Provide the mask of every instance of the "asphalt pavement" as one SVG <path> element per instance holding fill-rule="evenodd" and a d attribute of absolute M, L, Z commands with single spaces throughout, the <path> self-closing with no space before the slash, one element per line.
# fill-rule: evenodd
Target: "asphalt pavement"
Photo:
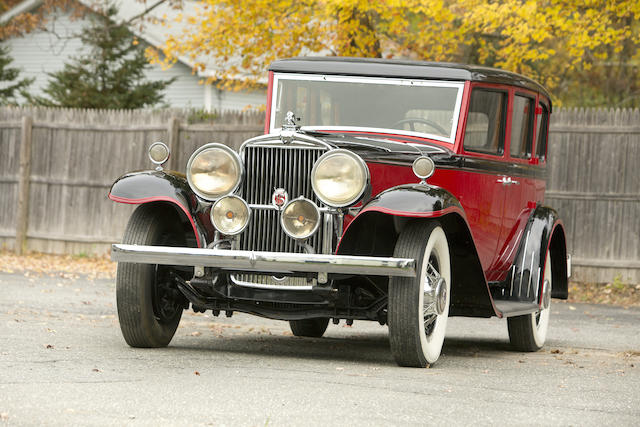
<path fill-rule="evenodd" d="M 387 328 L 371 322 L 331 325 L 323 339 L 293 338 L 286 323 L 239 314 L 230 318 L 186 312 L 169 348 L 144 350 L 128 348 L 120 335 L 115 308 L 115 286 L 113 280 L 91 280 L 82 277 L 46 276 L 0 273 L 0 425 L 214 425 L 218 426 L 325 425 L 598 425 L 632 426 L 640 424 L 640 309 L 565 303 L 554 300 L 548 342 L 544 349 L 535 353 L 518 353 L 509 349 L 506 320 L 450 318 L 443 353 L 438 363 L 428 370 L 396 367 L 389 349 Z"/>

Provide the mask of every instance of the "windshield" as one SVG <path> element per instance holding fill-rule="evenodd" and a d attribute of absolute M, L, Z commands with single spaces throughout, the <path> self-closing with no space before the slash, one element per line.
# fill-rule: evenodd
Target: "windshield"
<path fill-rule="evenodd" d="M 272 100 L 270 129 L 275 130 L 280 129 L 287 112 L 291 111 L 301 120 L 297 123 L 306 129 L 381 132 L 424 137 L 454 143 L 464 83 L 452 82 L 336 76 L 289 74 L 276 74 L 274 78 L 274 96 Z"/>

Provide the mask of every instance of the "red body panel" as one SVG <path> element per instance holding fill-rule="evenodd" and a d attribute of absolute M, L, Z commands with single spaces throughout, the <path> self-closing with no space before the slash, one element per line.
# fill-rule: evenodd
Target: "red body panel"
<path fill-rule="evenodd" d="M 504 278 L 514 259 L 516 250 L 520 242 L 528 217 L 537 204 L 542 202 L 546 184 L 544 180 L 527 177 L 473 170 L 436 168 L 434 175 L 427 180 L 429 184 L 444 188 L 458 198 L 464 210 L 478 253 L 481 264 L 488 281 L 498 281 Z M 370 134 L 394 141 L 435 144 L 445 147 L 464 157 L 498 161 L 508 164 L 537 165 L 544 167 L 544 161 L 540 162 L 534 155 L 531 159 L 510 158 L 510 134 L 513 97 L 516 92 L 534 97 L 537 107 L 540 95 L 531 91 L 511 86 L 487 83 L 472 83 L 467 81 L 464 86 L 460 116 L 454 144 L 408 136 L 395 136 L 387 134 Z M 504 151 L 501 156 L 472 152 L 465 152 L 463 145 L 467 114 L 471 91 L 477 86 L 503 90 L 508 94 L 508 118 L 506 123 L 504 139 Z M 370 171 L 372 197 L 387 189 L 404 184 L 416 183 L 420 181 L 413 173 L 411 167 L 370 162 L 368 166 Z M 269 75 L 268 99 L 265 132 L 270 132 L 271 101 L 273 94 L 273 71 Z M 533 153 L 535 153 L 536 132 L 536 124 L 539 117 L 535 114 L 533 126 Z M 518 184 L 505 185 L 497 180 L 508 176 Z M 345 231 L 353 217 L 348 215 L 345 219 Z M 389 214 L 403 215 L 400 211 L 390 211 Z M 434 216 L 429 212 L 421 216 Z M 409 216 L 417 216 L 414 212 Z M 353 133 L 366 134 L 362 132 Z"/>

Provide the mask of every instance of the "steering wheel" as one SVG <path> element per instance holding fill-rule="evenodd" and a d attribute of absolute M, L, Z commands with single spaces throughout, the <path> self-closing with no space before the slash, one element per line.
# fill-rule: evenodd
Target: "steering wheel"
<path fill-rule="evenodd" d="M 437 131 L 442 135 L 448 135 L 447 130 L 443 129 L 439 124 L 433 121 L 428 119 L 418 118 L 407 118 L 398 121 L 393 124 L 393 128 L 396 128 L 406 123 L 410 123 L 410 130 L 415 131 L 414 123 L 420 123 L 425 124 L 429 126 Z"/>

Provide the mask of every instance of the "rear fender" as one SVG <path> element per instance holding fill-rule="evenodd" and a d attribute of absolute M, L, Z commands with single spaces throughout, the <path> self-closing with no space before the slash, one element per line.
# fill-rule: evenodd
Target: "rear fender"
<path fill-rule="evenodd" d="M 567 257 L 566 240 L 564 228 L 557 212 L 551 208 L 539 205 L 530 215 L 514 260 L 506 279 L 491 290 L 499 308 L 509 314 L 513 315 L 530 305 L 534 310 L 540 307 L 542 299 L 545 263 L 547 250 L 550 250 L 550 259 L 552 270 L 552 298 L 568 299 Z"/>
<path fill-rule="evenodd" d="M 207 237 L 212 233 L 204 227 L 201 218 L 205 215 L 204 207 L 200 205 L 197 198 L 190 188 L 185 176 L 176 172 L 156 171 L 143 171 L 126 174 L 117 179 L 112 186 L 108 197 L 115 202 L 130 204 L 141 204 L 163 202 L 175 208 L 183 222 L 189 225 L 195 237 L 198 247 L 206 247 Z"/>
<path fill-rule="evenodd" d="M 422 221 L 437 219 L 446 233 L 451 253 L 452 271 L 452 289 L 450 315 L 458 315 L 488 317 L 499 314 L 493 305 L 487 284 L 468 225 L 465 212 L 457 199 L 445 189 L 423 184 L 412 184 L 394 187 L 379 194 L 362 208 L 358 214 L 350 223 L 343 235 L 336 253 L 375 256 L 392 256 L 397 239 L 407 222 L 415 220 Z M 388 286 L 388 278 L 384 286 Z"/>

